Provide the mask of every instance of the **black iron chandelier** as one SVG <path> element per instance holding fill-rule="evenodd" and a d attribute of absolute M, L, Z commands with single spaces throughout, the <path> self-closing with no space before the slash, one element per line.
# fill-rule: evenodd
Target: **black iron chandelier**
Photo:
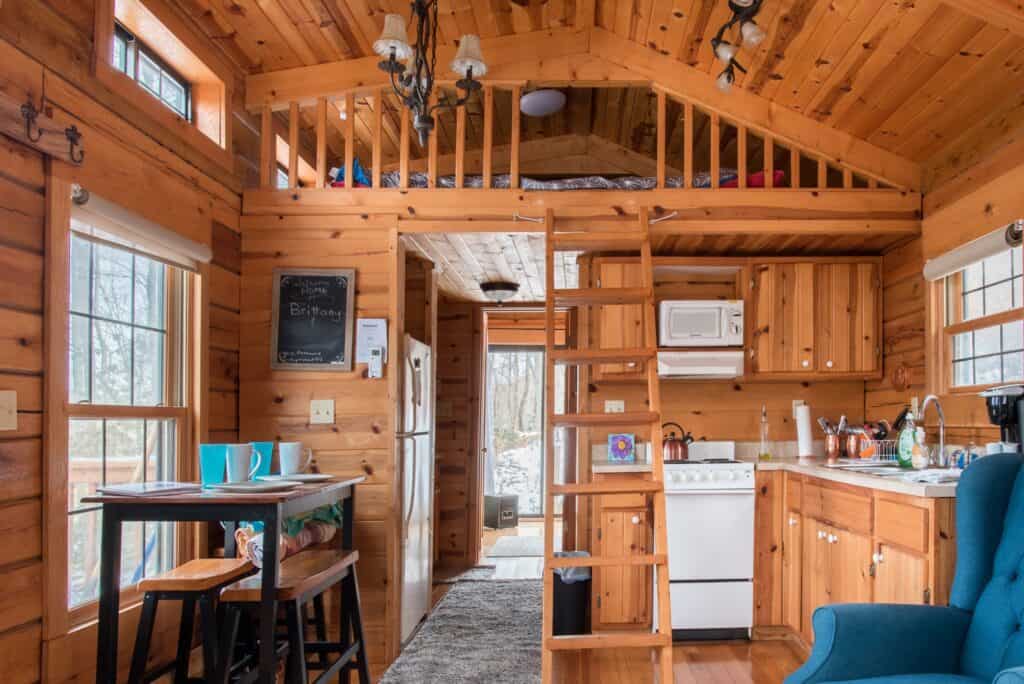
<path fill-rule="evenodd" d="M 450 66 L 451 70 L 460 76 L 456 84 L 457 88 L 465 93 L 454 101 L 442 100 L 431 106 L 430 101 L 436 75 L 437 30 L 438 0 L 413 0 L 411 7 L 412 18 L 416 23 L 416 42 L 411 46 L 407 39 L 407 26 L 404 16 L 396 14 L 386 14 L 383 32 L 374 45 L 374 51 L 384 59 L 378 67 L 389 74 L 393 90 L 414 116 L 413 123 L 421 146 L 425 145 L 435 125 L 433 111 L 443 108 L 456 108 L 463 105 L 482 87 L 477 78 L 487 75 L 487 67 L 482 55 L 479 36 L 471 34 L 462 35 L 457 53 Z"/>
<path fill-rule="evenodd" d="M 766 35 L 763 29 L 753 19 L 760 11 L 763 0 L 728 0 L 728 5 L 733 14 L 729 21 L 722 25 L 711 42 L 715 56 L 727 65 L 715 81 L 721 92 L 729 93 L 734 82 L 736 69 L 745 74 L 746 70 L 735 58 L 741 46 L 755 47 L 763 41 Z M 725 39 L 725 33 L 738 24 L 739 26 L 739 39 L 734 43 Z"/>

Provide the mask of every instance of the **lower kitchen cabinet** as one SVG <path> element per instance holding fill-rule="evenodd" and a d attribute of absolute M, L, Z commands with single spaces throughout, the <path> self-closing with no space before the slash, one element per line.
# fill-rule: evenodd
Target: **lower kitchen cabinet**
<path fill-rule="evenodd" d="M 760 582 L 775 581 L 782 601 L 780 625 L 810 644 L 813 640 L 812 616 L 817 607 L 833 603 L 947 603 L 955 565 L 955 500 L 922 498 L 847 485 L 786 471 L 783 490 L 784 504 L 777 513 L 782 531 L 782 562 L 779 577 L 760 578 Z M 775 543 L 770 539 L 755 539 L 758 545 Z M 762 511 L 775 510 L 772 505 L 764 505 Z M 774 627 L 762 622 L 757 627 Z"/>
<path fill-rule="evenodd" d="M 593 630 L 639 628 L 651 625 L 652 574 L 649 566 L 608 566 L 593 569 L 591 616 Z M 648 512 L 644 505 L 644 495 L 626 494 L 595 497 L 595 519 L 597 523 L 592 546 L 595 555 L 618 557 L 649 554 L 652 546 L 652 536 Z"/>

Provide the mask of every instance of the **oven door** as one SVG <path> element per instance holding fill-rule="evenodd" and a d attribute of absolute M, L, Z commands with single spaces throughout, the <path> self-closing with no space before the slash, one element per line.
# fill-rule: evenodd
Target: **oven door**
<path fill-rule="evenodd" d="M 723 307 L 715 301 L 701 302 L 680 302 L 665 302 L 660 319 L 660 345 L 665 346 L 721 346 L 725 344 L 727 330 Z"/>
<path fill-rule="evenodd" d="M 670 581 L 731 580 L 748 580 L 753 578 L 754 554 L 754 519 L 755 491 L 749 490 L 718 490 L 666 492 L 669 574 Z"/>

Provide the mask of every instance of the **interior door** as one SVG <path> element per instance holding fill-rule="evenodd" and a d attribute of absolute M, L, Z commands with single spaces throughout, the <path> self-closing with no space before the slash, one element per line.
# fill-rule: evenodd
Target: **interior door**
<path fill-rule="evenodd" d="M 803 522 L 802 551 L 802 579 L 801 633 L 808 644 L 813 640 L 812 617 L 814 610 L 818 607 L 832 602 L 829 593 L 829 545 L 826 538 L 830 532 L 828 526 L 812 518 L 805 518 Z"/>

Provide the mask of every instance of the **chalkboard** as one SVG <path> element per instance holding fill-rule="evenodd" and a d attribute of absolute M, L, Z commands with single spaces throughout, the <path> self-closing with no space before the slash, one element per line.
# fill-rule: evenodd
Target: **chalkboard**
<path fill-rule="evenodd" d="M 355 275 L 354 269 L 275 269 L 273 277 L 273 305 L 271 353 L 271 366 L 276 369 L 352 371 L 353 365 L 353 338 Z"/>

